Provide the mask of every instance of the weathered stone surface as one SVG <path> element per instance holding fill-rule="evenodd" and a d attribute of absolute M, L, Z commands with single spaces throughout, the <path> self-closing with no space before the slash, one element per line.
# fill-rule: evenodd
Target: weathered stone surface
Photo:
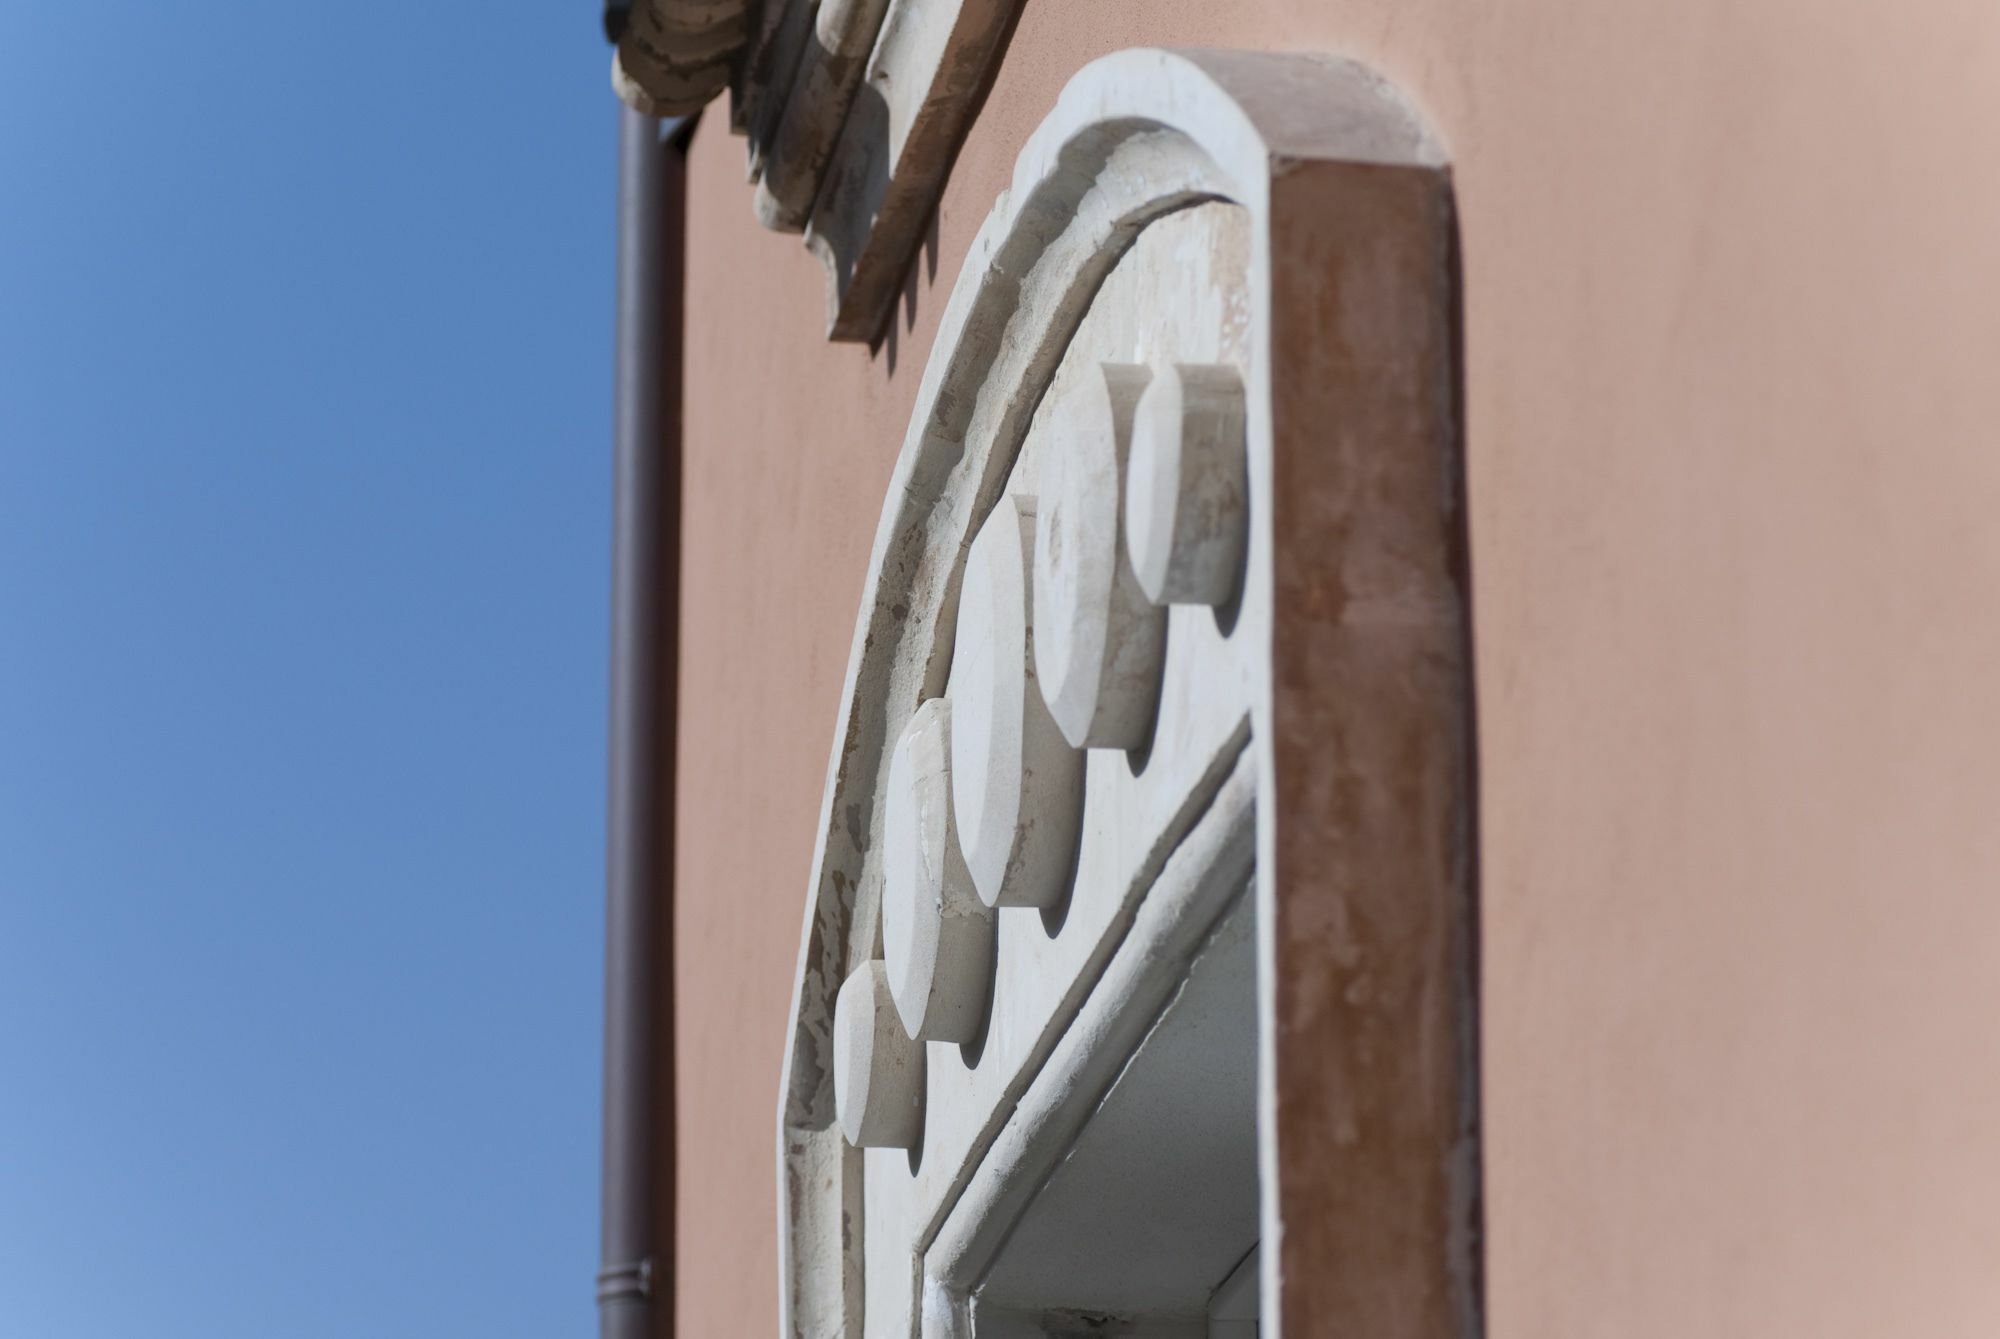
<path fill-rule="evenodd" d="M 882 927 L 885 963 L 899 1015 L 912 1038 L 950 1042 L 972 1042 L 983 1024 L 992 980 L 995 929 L 992 911 L 980 899 L 962 853 L 952 803 L 951 776 L 952 711 L 949 699 L 937 698 L 920 705 L 899 742 L 891 765 L 886 802 Z"/>
<path fill-rule="evenodd" d="M 749 0 L 637 0 L 613 62 L 613 84 L 620 97 L 637 109 L 658 116 L 691 115 L 726 87 L 733 89 L 730 125 L 748 137 L 757 219 L 769 229 L 807 233 L 807 243 L 827 268 L 829 337 L 864 342 L 880 335 L 977 102 L 977 95 L 1022 0 L 768 0 L 751 23 Z"/>
<path fill-rule="evenodd" d="M 799 52 L 795 72 L 767 136 L 756 147 L 761 170 L 754 204 L 759 222 L 775 230 L 797 232 L 805 227 L 843 121 L 850 112 L 889 0 L 822 0 L 814 13 L 810 33 Z"/>
<path fill-rule="evenodd" d="M 1022 0 L 893 0 L 863 82 L 850 106 L 811 213 L 806 240 L 826 266 L 828 334 L 834 340 L 869 341 L 879 338 L 912 263 L 954 157 L 974 113 L 979 94 Z"/>
<path fill-rule="evenodd" d="M 919 1140 L 923 1120 L 923 1045 L 907 1036 L 897 1014 L 883 962 L 875 959 L 862 964 L 843 986 L 835 1004 L 833 1085 L 840 1128 L 849 1143 L 862 1148 L 909 1148 Z"/>
<path fill-rule="evenodd" d="M 1249 484 L 1244 449 L 1243 387 L 1235 368 L 1215 365 L 1166 366 L 1157 369 L 1136 409 L 1125 499 L 1125 533 L 1136 578 L 1149 598 L 1160 603 L 1221 604 L 1235 594 L 1248 535 Z"/>
<path fill-rule="evenodd" d="M 1083 70 L 1028 145 L 948 304 L 881 524 L 846 685 L 808 903 L 783 1106 L 787 1335 L 858 1331 L 872 1339 L 967 1339 L 986 1278 L 1013 1280 L 982 1334 L 1026 1307 L 1079 1315 L 1000 1260 L 1045 1171 L 1073 1154 L 1163 999 L 1174 998 L 1230 904 L 1256 932 L 1256 1005 L 1260 1323 L 1273 1333 L 1459 1339 L 1479 1326 L 1476 1032 L 1472 994 L 1473 787 L 1452 343 L 1451 187 L 1434 144 L 1383 83 L 1355 65 L 1300 57 L 1125 52 Z M 1151 610 L 1169 626 L 1143 752 L 1074 747 L 1048 716 L 1046 756 L 1020 743 L 1041 697 L 1033 672 L 1044 610 L 1029 573 L 1037 518 L 1052 496 L 1087 500 L 1072 535 L 1128 567 L 1118 508 L 1136 492 L 1112 464 L 1071 480 L 1075 396 L 1111 364 L 1178 370 L 1183 402 L 1159 407 L 1162 446 L 1223 450 L 1240 432 L 1248 532 L 1183 527 L 1181 482 L 1135 489 L 1164 510 L 1160 594 L 1223 595 Z M 913 787 L 893 759 L 901 741 L 931 739 L 939 699 L 950 701 L 953 807 L 970 879 L 1014 865 L 1039 816 L 1021 791 L 1081 766 L 1081 816 L 1067 868 L 998 914 L 990 1003 L 973 1045 L 928 1045 L 919 1124 L 883 1134 L 848 1083 L 885 1073 L 879 1019 L 894 1008 L 877 934 Z M 1071 601 L 1071 646 L 1112 646 L 1110 599 Z M 867 1152 L 834 1168 L 813 1140 L 835 1109 Z M 827 1269 L 817 1236 L 839 1202 L 848 1266 Z M 1242 1321 L 1249 1283 L 1220 1264 L 1200 1290 L 1233 1286 L 1224 1321 Z"/>
<path fill-rule="evenodd" d="M 1035 673 L 1033 580 L 1030 573 L 1037 515 L 1034 498 L 1009 494 L 995 507 L 968 554 L 961 591 L 952 680 L 955 708 L 951 776 L 954 813 L 970 875 L 982 901 L 994 907 L 1048 907 L 1063 896 L 1072 867 L 1083 805 L 1083 760 L 1049 714 Z"/>
<path fill-rule="evenodd" d="M 1051 715 L 1074 747 L 1137 749 L 1150 739 L 1158 698 L 1167 619 L 1139 585 L 1127 556 L 1124 519 L 1125 475 L 1135 409 L 1151 375 L 1142 365 L 1106 364 L 1060 406 L 1042 465 L 1033 577 L 1039 632 L 1034 642 L 1037 676 Z"/>
<path fill-rule="evenodd" d="M 629 105 L 645 114 L 663 117 L 692 115 L 729 84 L 729 76 L 746 42 L 749 0 L 635 0 L 615 50 L 612 79 L 615 91 Z"/>

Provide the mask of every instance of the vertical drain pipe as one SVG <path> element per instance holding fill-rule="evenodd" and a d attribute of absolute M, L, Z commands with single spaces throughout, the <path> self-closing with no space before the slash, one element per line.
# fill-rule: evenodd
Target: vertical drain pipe
<path fill-rule="evenodd" d="M 613 577 L 608 808 L 606 991 L 601 1268 L 596 1280 L 601 1339 L 670 1339 L 674 1327 L 674 1112 L 672 899 L 679 561 L 682 286 L 686 121 L 662 122 L 621 107 L 616 311 Z"/>

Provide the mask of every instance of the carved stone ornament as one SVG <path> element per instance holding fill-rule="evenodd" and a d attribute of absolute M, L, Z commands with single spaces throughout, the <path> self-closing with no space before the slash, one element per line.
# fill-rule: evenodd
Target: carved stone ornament
<path fill-rule="evenodd" d="M 1393 89 L 1354 63 L 1294 55 L 1136 50 L 1095 61 L 1069 83 L 973 246 L 943 318 L 881 521 L 845 687 L 808 901 L 780 1115 L 783 1334 L 897 1339 L 1109 1334 L 1463 1339 L 1481 1329 L 1472 701 L 1455 358 L 1455 218 L 1443 154 Z"/>
<path fill-rule="evenodd" d="M 751 0 L 634 0 L 617 37 L 612 66 L 612 84 L 623 101 L 645 114 L 664 117 L 692 115 L 726 87 L 747 41 Z"/>
<path fill-rule="evenodd" d="M 882 333 L 986 77 L 1021 0 L 768 0 L 636 0 L 612 64 L 614 88 L 629 105 L 654 116 L 691 115 L 727 86 L 732 90 L 731 126 L 748 137 L 758 219 L 770 228 L 801 233 L 827 269 L 829 337 L 866 342 Z"/>

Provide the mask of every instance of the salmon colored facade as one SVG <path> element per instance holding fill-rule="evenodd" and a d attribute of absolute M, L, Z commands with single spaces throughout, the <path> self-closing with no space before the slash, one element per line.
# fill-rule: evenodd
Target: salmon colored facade
<path fill-rule="evenodd" d="M 778 1325 L 775 1120 L 805 896 L 845 670 L 876 525 L 946 296 L 1023 143 L 1073 73 L 1097 55 L 1139 45 L 1337 53 L 1364 61 L 1407 93 L 1442 141 L 1455 179 L 1462 258 L 1464 407 L 1478 711 L 1486 1330 L 1496 1339 L 1994 1335 L 2000 1328 L 2000 623 L 2000 8 L 1970 0 L 1697 0 L 1677 6 L 1578 3 L 1033 1 L 1021 12 L 947 181 L 927 245 L 878 346 L 827 342 L 823 269 L 794 239 L 755 226 L 741 142 L 712 111 L 689 152 L 676 883 L 677 1331 L 684 1336 L 769 1335 Z"/>

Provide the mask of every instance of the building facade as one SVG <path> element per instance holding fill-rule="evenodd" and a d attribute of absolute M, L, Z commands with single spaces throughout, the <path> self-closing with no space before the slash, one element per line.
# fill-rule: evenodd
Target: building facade
<path fill-rule="evenodd" d="M 683 1336 L 1332 1335 L 1989 1335 L 2000 1322 L 2000 822 L 2000 439 L 2000 12 L 1987 5 L 1698 1 L 1690 6 L 1139 0 L 1062 4 L 643 0 L 619 18 L 615 84 L 637 112 L 674 117 L 671 276 L 679 311 L 643 378 L 679 454 L 649 572 L 673 577 L 646 633 L 668 647 L 657 777 L 625 829 L 672 833 L 639 880 L 671 906 L 647 1051 L 672 1069 L 644 1124 L 672 1188 L 642 1259 L 607 1246 L 607 1310 Z"/>

